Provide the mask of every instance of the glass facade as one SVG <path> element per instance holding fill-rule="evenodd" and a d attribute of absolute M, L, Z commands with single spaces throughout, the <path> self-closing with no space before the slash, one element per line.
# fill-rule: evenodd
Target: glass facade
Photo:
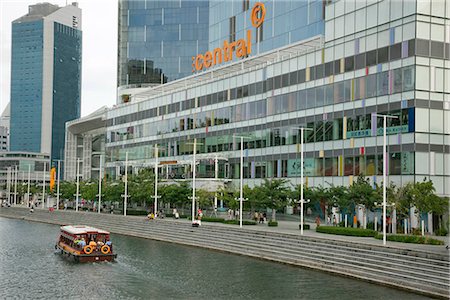
<path fill-rule="evenodd" d="M 43 20 L 38 21 L 17 23 L 13 22 L 12 27 L 11 91 L 10 147 L 10 151 L 19 151 L 40 152 L 41 144 L 41 125 L 42 103 L 42 87 L 43 83 L 42 79 L 43 67 Z"/>
<path fill-rule="evenodd" d="M 251 12 L 253 5 L 258 1 L 242 0 L 234 0 L 226 1 L 210 0 L 210 14 L 209 49 L 213 49 L 222 46 L 224 40 L 233 41 L 246 38 L 246 33 L 249 29 L 253 30 L 252 37 L 252 41 L 255 46 L 256 53 L 260 53 L 279 48 L 283 46 L 315 36 L 324 34 L 324 15 L 325 1 L 319 0 L 306 1 L 298 0 L 273 0 L 263 1 L 266 8 L 266 13 L 264 21 L 261 27 L 257 30 L 253 29 L 250 19 Z"/>
<path fill-rule="evenodd" d="M 245 136 L 243 175 L 249 185 L 260 184 L 263 178 L 285 178 L 293 184 L 299 183 L 300 147 L 299 126 L 310 128 L 304 135 L 304 171 L 308 185 L 349 185 L 359 175 L 365 176 L 373 183 L 381 184 L 383 165 L 388 167 L 389 181 L 399 186 L 409 182 L 432 179 L 438 195 L 450 196 L 450 69 L 447 62 L 450 57 L 449 23 L 450 5 L 436 6 L 434 2 L 427 6 L 418 5 L 415 1 L 380 1 L 371 2 L 341 1 L 266 1 L 266 19 L 261 32 L 252 31 L 252 37 L 259 37 L 261 55 L 254 54 L 243 63 L 203 72 L 185 79 L 182 86 L 177 83 L 167 83 L 162 92 L 158 89 L 146 90 L 129 103 L 108 110 L 106 120 L 106 171 L 111 177 L 123 175 L 123 162 L 128 152 L 129 164 L 137 169 L 154 164 L 154 146 L 158 144 L 160 161 L 167 165 L 160 169 L 162 178 L 186 179 L 192 176 L 193 139 L 197 140 L 198 178 L 214 178 L 215 157 L 219 157 L 218 177 L 231 180 L 230 186 L 238 186 L 240 174 L 240 144 L 234 136 Z M 210 2 L 210 49 L 221 46 L 222 40 L 235 40 L 245 37 L 240 34 L 250 27 L 249 15 L 254 1 Z M 322 28 L 322 38 L 312 46 L 306 42 L 294 43 L 293 27 L 302 24 L 302 39 L 318 35 L 311 22 Z M 375 114 L 388 114 L 398 117 L 387 121 L 387 161 L 383 162 L 383 121 Z M 307 17 L 283 22 L 296 8 L 296 4 Z M 434 15 L 434 19 L 419 19 L 413 15 Z"/>
<path fill-rule="evenodd" d="M 196 54 L 207 50 L 208 40 L 209 2 L 204 0 L 194 1 L 156 1 L 134 0 L 120 0 L 119 6 L 118 86 L 131 85 L 141 86 L 150 83 L 160 83 L 175 80 L 192 74 L 192 57 Z"/>
<path fill-rule="evenodd" d="M 64 155 L 65 127 L 66 122 L 80 117 L 81 99 L 81 61 L 82 39 L 81 31 L 55 22 L 54 25 L 54 50 L 53 73 L 53 92 L 52 133 L 52 160 L 62 159 Z"/>

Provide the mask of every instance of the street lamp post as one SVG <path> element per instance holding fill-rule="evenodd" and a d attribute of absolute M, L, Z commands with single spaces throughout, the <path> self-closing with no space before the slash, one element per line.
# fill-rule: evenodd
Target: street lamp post
<path fill-rule="evenodd" d="M 79 181 L 80 173 L 79 175 L 80 164 L 80 160 L 81 159 L 77 158 L 76 179 L 76 195 L 75 193 L 76 199 L 76 210 L 78 213 L 78 207 L 80 193 L 79 195 Z"/>
<path fill-rule="evenodd" d="M 386 134 L 387 122 L 387 118 L 395 119 L 398 118 L 397 116 L 387 115 L 374 114 L 373 116 L 378 117 L 382 117 L 383 119 L 383 173 L 383 245 L 386 245 L 386 205 L 387 207 L 386 200 L 386 188 L 387 184 L 386 180 L 387 172 L 387 162 L 386 141 Z"/>
<path fill-rule="evenodd" d="M 240 198 L 239 196 L 240 204 L 240 213 L 239 211 L 240 223 L 239 221 L 240 228 L 242 228 L 242 224 L 243 204 L 243 200 L 244 202 L 243 193 L 243 150 L 244 146 L 243 139 L 245 138 L 249 138 L 251 137 L 237 136 L 233 136 L 235 137 L 239 137 L 241 146 L 240 149 Z"/>
<path fill-rule="evenodd" d="M 57 200 L 57 205 L 56 209 L 59 210 L 60 193 L 60 174 L 61 164 L 61 160 L 58 160 L 58 164 L 57 166 L 58 170 L 57 175 L 57 194 L 56 192 Z"/>
<path fill-rule="evenodd" d="M 300 161 L 301 166 L 300 171 L 301 175 L 301 179 L 300 198 L 300 234 L 303 235 L 303 221 L 303 216 L 304 204 L 305 203 L 303 192 L 304 194 L 304 151 L 303 147 L 304 133 L 305 130 L 314 130 L 310 128 L 301 127 L 297 127 L 299 128 L 292 128 L 295 129 L 300 130 L 300 142 L 301 162 Z"/>
<path fill-rule="evenodd" d="M 16 164 L 15 168 L 14 177 L 14 205 L 17 205 L 17 185 L 18 173 L 18 169 Z"/>
<path fill-rule="evenodd" d="M 46 186 L 45 178 L 46 168 L 46 164 L 44 161 L 43 181 L 43 185 L 42 196 L 42 208 L 46 207 L 45 206 L 45 184 Z"/>
<path fill-rule="evenodd" d="M 155 183 L 154 192 L 155 192 L 154 196 L 151 197 L 154 198 L 154 213 L 156 217 L 158 210 L 158 198 L 162 197 L 160 196 L 158 196 L 158 154 L 159 156 L 158 148 L 158 144 L 156 144 L 155 147 Z M 194 156 L 195 158 L 195 153 Z"/>
<path fill-rule="evenodd" d="M 99 175 L 99 180 L 98 187 L 99 191 L 97 197 L 98 195 L 98 213 L 102 212 L 101 211 L 101 207 L 102 189 L 102 160 L 103 156 L 101 155 L 100 154 L 100 158 Z"/>
<path fill-rule="evenodd" d="M 28 178 L 27 195 L 27 207 L 29 207 L 30 201 L 30 187 L 31 171 L 31 165 L 28 165 Z"/>
<path fill-rule="evenodd" d="M 8 167 L 7 170 L 7 189 L 8 201 L 8 205 L 11 205 L 11 167 Z"/>
<path fill-rule="evenodd" d="M 128 192 L 128 152 L 126 152 L 125 169 L 125 190 L 123 195 L 121 196 L 124 197 L 124 216 L 126 216 L 127 202 L 127 198 L 129 197 Z"/>
<path fill-rule="evenodd" d="M 187 143 L 189 144 L 193 144 L 193 163 L 192 168 L 193 172 L 192 191 L 192 201 L 192 222 L 194 222 L 195 218 L 195 202 L 197 198 L 195 194 L 196 194 L 196 160 L 197 140 L 195 137 L 193 143 Z M 203 143 L 198 143 L 201 144 Z"/>

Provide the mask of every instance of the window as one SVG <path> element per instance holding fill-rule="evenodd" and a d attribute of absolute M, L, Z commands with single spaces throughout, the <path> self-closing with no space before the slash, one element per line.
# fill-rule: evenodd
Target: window
<path fill-rule="evenodd" d="M 386 47 L 378 49 L 377 53 L 378 59 L 378 64 L 387 62 L 389 58 L 389 47 Z"/>
<path fill-rule="evenodd" d="M 424 56 L 428 57 L 429 55 L 429 42 L 430 41 L 426 40 L 417 39 L 416 42 L 416 55 Z"/>
<path fill-rule="evenodd" d="M 441 42 L 431 41 L 431 57 L 442 58 L 444 58 L 444 43 Z"/>
<path fill-rule="evenodd" d="M 354 57 L 353 56 L 345 58 L 345 72 L 352 71 L 354 70 Z"/>
<path fill-rule="evenodd" d="M 355 69 L 358 70 L 356 69 L 361 69 L 365 67 L 365 53 L 361 53 L 363 54 L 359 54 L 355 56 Z"/>
<path fill-rule="evenodd" d="M 369 66 L 376 65 L 377 61 L 377 50 L 374 50 L 367 52 L 366 57 L 366 66 Z"/>
<path fill-rule="evenodd" d="M 390 46 L 389 56 L 389 60 L 391 61 L 402 58 L 401 57 L 401 43 L 400 43 Z"/>

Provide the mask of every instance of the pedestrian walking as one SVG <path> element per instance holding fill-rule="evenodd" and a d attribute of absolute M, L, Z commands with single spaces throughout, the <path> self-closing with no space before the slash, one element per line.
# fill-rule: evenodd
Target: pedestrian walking
<path fill-rule="evenodd" d="M 320 219 L 318 215 L 315 220 L 316 226 L 317 227 L 321 226 L 320 225 Z"/>

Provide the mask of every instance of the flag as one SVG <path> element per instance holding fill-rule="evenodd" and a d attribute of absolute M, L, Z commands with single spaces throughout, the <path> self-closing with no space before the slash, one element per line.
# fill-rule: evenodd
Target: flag
<path fill-rule="evenodd" d="M 55 183 L 56 168 L 54 167 L 52 167 L 50 171 L 50 190 L 53 191 Z"/>

